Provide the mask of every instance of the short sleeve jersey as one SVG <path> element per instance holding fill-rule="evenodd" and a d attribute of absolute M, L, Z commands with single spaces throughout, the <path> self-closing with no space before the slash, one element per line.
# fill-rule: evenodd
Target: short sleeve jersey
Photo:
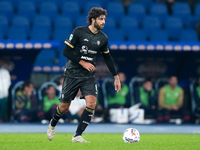
<path fill-rule="evenodd" d="M 75 28 L 71 35 L 65 40 L 65 44 L 66 44 L 72 48 L 75 55 L 77 57 L 84 61 L 92 63 L 94 66 L 97 53 L 100 52 L 105 53 L 109 53 L 108 44 L 108 39 L 106 35 L 101 31 L 100 31 L 96 34 L 92 33 L 88 27 L 88 26 L 84 27 L 81 27 Z M 74 62 L 69 59 L 68 59 L 66 63 L 64 72 L 65 76 L 76 78 L 87 78 L 93 76 L 94 76 L 94 72 L 90 72 L 81 66 L 81 65 Z"/>

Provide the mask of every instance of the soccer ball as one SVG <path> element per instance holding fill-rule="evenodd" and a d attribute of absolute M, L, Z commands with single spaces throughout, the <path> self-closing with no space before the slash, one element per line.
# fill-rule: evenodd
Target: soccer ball
<path fill-rule="evenodd" d="M 135 143 L 139 142 L 140 138 L 140 134 L 138 130 L 134 128 L 129 128 L 125 130 L 123 134 L 123 141 L 126 143 Z"/>

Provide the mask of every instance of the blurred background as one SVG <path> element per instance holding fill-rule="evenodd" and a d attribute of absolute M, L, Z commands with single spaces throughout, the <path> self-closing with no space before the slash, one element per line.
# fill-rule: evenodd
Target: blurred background
<path fill-rule="evenodd" d="M 48 123 L 56 107 L 59 103 L 59 98 L 63 79 L 62 75 L 67 58 L 62 55 L 65 40 L 71 33 L 75 27 L 82 26 L 87 26 L 87 14 L 92 7 L 101 7 L 107 10 L 108 14 L 105 27 L 103 30 L 107 35 L 109 39 L 109 46 L 119 74 L 122 85 L 122 91 L 116 95 L 113 86 L 113 79 L 100 54 L 98 55 L 96 65 L 96 77 L 98 85 L 98 101 L 96 111 L 92 122 L 99 123 L 105 122 L 151 124 L 151 123 L 194 124 L 200 124 L 200 52 L 200 0 L 80 0 L 0 0 L 0 123 L 5 122 L 35 122 Z M 85 106 L 85 101 L 80 98 L 81 93 L 79 93 L 73 103 L 71 108 L 60 121 L 60 123 L 77 123 Z"/>

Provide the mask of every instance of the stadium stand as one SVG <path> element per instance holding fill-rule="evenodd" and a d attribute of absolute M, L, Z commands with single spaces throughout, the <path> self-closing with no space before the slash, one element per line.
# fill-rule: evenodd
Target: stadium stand
<path fill-rule="evenodd" d="M 49 19 L 50 17 L 52 21 L 53 21 L 55 17 L 56 17 L 58 13 L 58 9 L 56 3 L 55 2 L 45 1 L 41 3 L 40 8 L 39 10 L 41 15 L 49 16 Z"/>
<path fill-rule="evenodd" d="M 178 41 L 180 37 L 181 33 L 183 29 L 183 25 L 181 19 L 180 19 L 176 17 L 168 17 L 165 24 L 165 28 L 168 34 L 168 38 L 169 36 L 170 40 L 173 40 Z"/>
<path fill-rule="evenodd" d="M 78 4 L 74 1 L 65 1 L 62 7 L 62 15 L 69 17 L 74 23 L 78 17 L 79 19 L 80 13 L 80 8 Z M 72 14 L 74 15 L 71 15 Z"/>
<path fill-rule="evenodd" d="M 107 35 L 110 41 L 124 41 L 125 40 L 124 36 L 124 32 L 120 29 L 115 29 L 117 30 L 108 31 Z"/>
<path fill-rule="evenodd" d="M 191 41 L 195 42 L 196 41 L 197 43 L 198 39 L 197 34 L 195 30 L 191 29 L 187 29 L 189 30 L 183 30 L 181 34 L 180 41 L 190 41 L 193 42 Z"/>
<path fill-rule="evenodd" d="M 27 40 L 28 36 L 26 30 L 24 28 L 12 27 L 9 29 L 8 35 L 8 39 L 11 40 Z"/>
<path fill-rule="evenodd" d="M 1 10 L 0 8 L 0 14 L 3 15 L 7 16 L 7 17 L 9 20 L 10 22 L 13 16 L 14 10 L 14 8 L 11 2 L 9 1 L 0 1 L 0 6 Z"/>
<path fill-rule="evenodd" d="M 124 33 L 130 34 L 134 34 L 135 33 L 131 31 L 136 30 L 139 28 L 138 20 L 137 22 L 136 18 L 128 16 L 127 17 L 123 17 L 121 21 L 120 27 Z"/>
<path fill-rule="evenodd" d="M 168 41 L 168 36 L 166 31 L 164 30 L 156 30 L 158 31 L 154 30 L 156 31 L 152 34 L 151 34 L 149 38 L 150 38 L 150 41 L 164 41 L 162 42 L 167 41 Z"/>
<path fill-rule="evenodd" d="M 146 14 L 146 10 L 144 6 L 145 5 L 140 4 L 142 3 L 137 3 L 133 2 L 128 6 L 128 15 L 134 17 L 136 17 L 139 23 L 142 23 L 144 18 Z"/>
<path fill-rule="evenodd" d="M 18 15 L 23 16 L 28 18 L 26 19 L 30 19 L 28 20 L 33 21 L 33 19 L 36 14 L 36 7 L 34 1 L 20 1 L 17 8 Z"/>
<path fill-rule="evenodd" d="M 178 17 L 182 20 L 182 22 L 186 27 L 187 23 L 188 25 L 189 19 L 191 16 L 191 11 L 188 3 L 184 2 L 176 2 L 173 7 L 173 16 Z"/>
<path fill-rule="evenodd" d="M 160 20 L 161 24 L 165 24 L 164 23 L 168 15 L 168 13 L 166 5 L 163 3 L 153 3 L 150 9 L 150 13 L 152 17 L 153 16 L 156 17 Z"/>
<path fill-rule="evenodd" d="M 144 19 L 143 23 L 143 27 L 148 37 L 149 36 L 152 34 L 154 34 L 155 31 L 161 29 L 161 25 L 159 19 L 155 17 L 150 16 L 146 16 Z"/>
<path fill-rule="evenodd" d="M 3 36 L 7 35 L 8 27 L 8 20 L 6 16 L 2 15 L 0 15 L 0 28 L 2 32 Z"/>
<path fill-rule="evenodd" d="M 115 1 L 110 1 L 109 3 L 108 1 L 107 8 L 107 9 L 109 16 L 114 18 L 117 23 L 121 23 L 120 22 L 124 15 L 124 11 L 123 4 L 121 2 Z"/>
<path fill-rule="evenodd" d="M 147 36 L 145 31 L 143 30 L 134 30 L 133 33 L 135 34 L 132 34 L 128 35 L 128 40 L 131 41 L 146 41 L 147 40 Z"/>
<path fill-rule="evenodd" d="M 85 6 L 83 12 L 84 10 L 84 15 L 86 16 L 92 7 L 102 7 L 102 3 L 101 5 L 100 1 L 90 1 L 86 2 Z"/>

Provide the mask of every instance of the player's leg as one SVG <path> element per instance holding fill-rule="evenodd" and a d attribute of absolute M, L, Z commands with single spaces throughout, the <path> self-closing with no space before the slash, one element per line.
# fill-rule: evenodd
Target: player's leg
<path fill-rule="evenodd" d="M 57 124 L 57 123 L 61 117 L 62 117 L 65 112 L 67 112 L 71 103 L 72 102 L 64 103 L 61 102 L 59 106 L 56 108 L 56 112 L 55 112 L 51 121 L 51 126 L 55 127 Z"/>
<path fill-rule="evenodd" d="M 94 78 L 92 78 L 85 81 L 84 82 L 80 88 L 83 96 L 85 97 L 86 103 L 86 107 L 83 112 L 81 116 L 79 124 L 76 131 L 75 135 L 72 139 L 72 142 L 83 142 L 83 143 L 87 142 L 81 136 L 84 131 L 89 124 L 94 113 L 95 105 L 96 107 L 97 95 L 97 88 L 96 83 Z"/>
<path fill-rule="evenodd" d="M 89 124 L 94 113 L 94 111 L 96 104 L 96 100 L 97 100 L 96 96 L 90 95 L 86 96 L 85 97 L 86 103 L 86 107 L 83 112 L 81 116 L 79 124 L 77 128 L 76 133 L 72 140 L 72 142 L 91 143 L 89 142 L 84 140 L 81 136 L 84 131 Z"/>
<path fill-rule="evenodd" d="M 55 134 L 55 128 L 57 123 L 64 113 L 68 110 L 71 103 L 71 100 L 73 100 L 77 94 L 79 89 L 78 81 L 77 79 L 69 78 L 66 77 L 64 80 L 63 84 L 61 97 L 60 100 L 60 104 L 57 108 L 55 113 L 54 113 L 53 117 L 50 122 L 47 132 L 47 136 L 49 140 L 52 140 Z"/>
<path fill-rule="evenodd" d="M 72 102 L 67 102 L 69 103 L 60 103 L 60 105 L 56 108 L 56 112 L 54 113 L 53 117 L 50 122 L 48 128 L 47 132 L 47 136 L 50 141 L 53 140 L 55 133 L 55 127 L 60 118 L 62 117 L 64 113 L 68 110 L 71 103 Z"/>

